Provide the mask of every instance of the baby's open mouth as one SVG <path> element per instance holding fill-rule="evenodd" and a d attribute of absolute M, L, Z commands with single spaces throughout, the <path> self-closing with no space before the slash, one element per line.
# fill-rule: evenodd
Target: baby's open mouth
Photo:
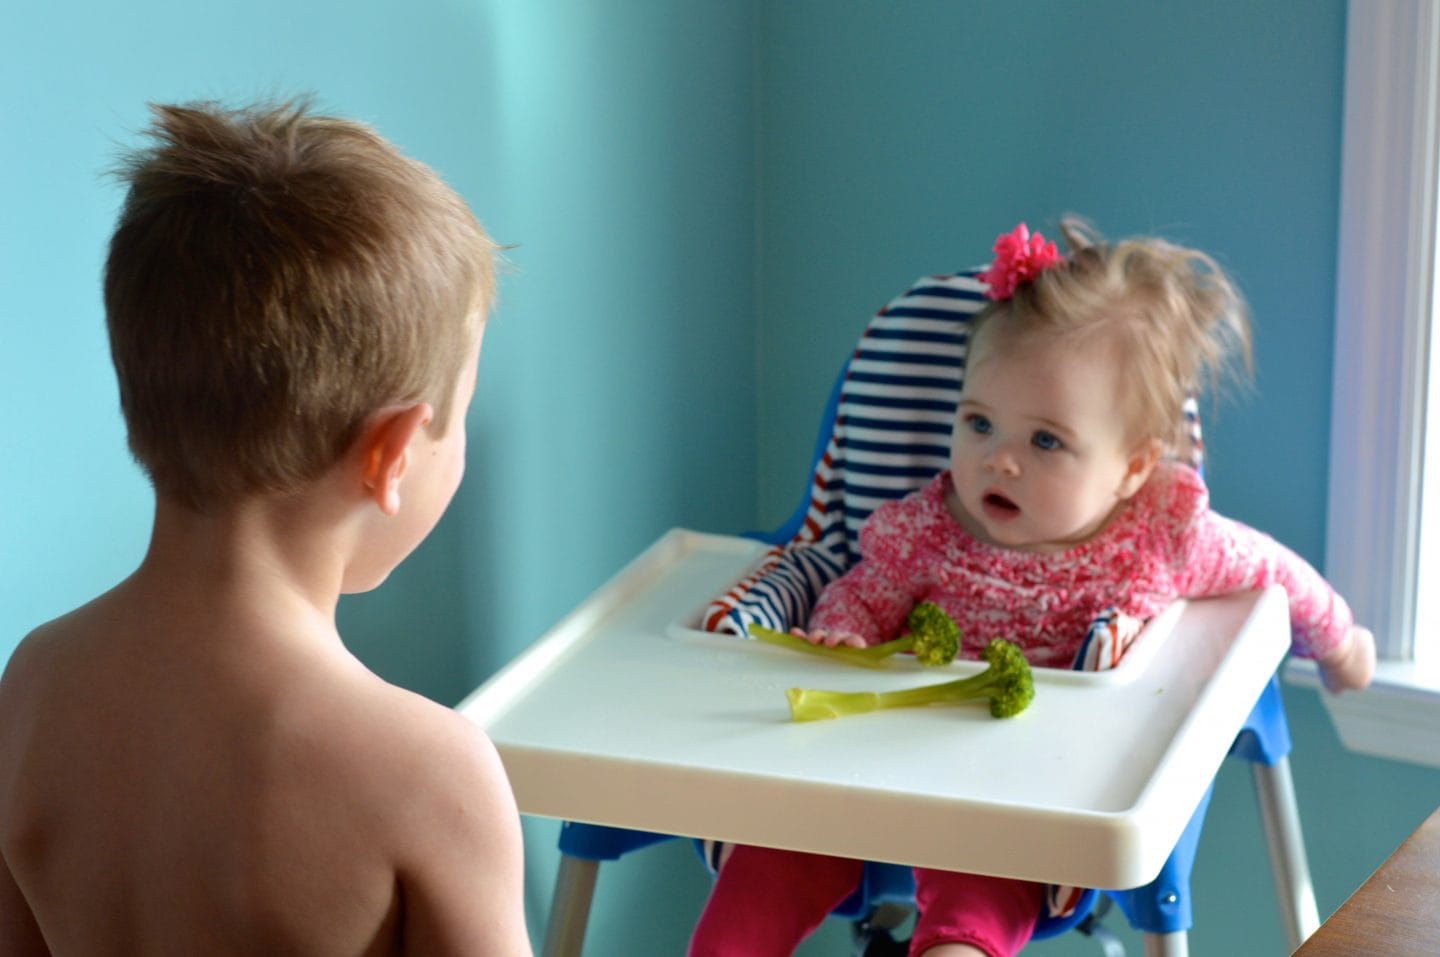
<path fill-rule="evenodd" d="M 985 495 L 981 502 L 988 513 L 1001 517 L 1013 515 L 1019 513 L 1019 507 L 1007 497 L 999 493 L 992 492 Z"/>

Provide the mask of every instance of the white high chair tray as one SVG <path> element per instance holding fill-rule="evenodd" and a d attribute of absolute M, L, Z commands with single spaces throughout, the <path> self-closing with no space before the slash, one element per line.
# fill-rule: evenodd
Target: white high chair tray
<path fill-rule="evenodd" d="M 878 690 L 943 680 L 983 670 L 975 661 L 924 670 L 909 659 L 888 670 L 862 669 L 696 628 L 702 608 L 762 558 L 766 546 L 748 540 L 674 530 L 664 536 L 459 706 L 497 744 L 523 814 L 1082 886 L 1118 889 L 1146 884 L 1158 873 L 1250 711 L 1290 645 L 1287 604 L 1280 588 L 1177 604 L 1150 623 L 1116 670 L 1091 674 L 1037 668 L 1034 704 L 1014 719 L 993 719 L 984 704 L 896 710 L 808 723 L 791 723 L 784 691 L 790 687 Z"/>

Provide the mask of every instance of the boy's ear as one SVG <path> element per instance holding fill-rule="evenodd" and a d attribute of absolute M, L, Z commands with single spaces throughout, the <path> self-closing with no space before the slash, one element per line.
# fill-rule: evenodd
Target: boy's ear
<path fill-rule="evenodd" d="M 417 403 L 412 405 L 385 411 L 374 420 L 362 435 L 360 452 L 363 468 L 361 477 L 365 497 L 373 500 L 385 515 L 395 515 L 400 507 L 400 484 L 408 469 L 410 458 L 410 445 L 416 434 L 433 419 L 433 408 L 427 403 Z"/>
<path fill-rule="evenodd" d="M 1133 449 L 1128 459 L 1118 492 L 1118 497 L 1127 500 L 1132 497 L 1143 487 L 1158 463 L 1164 450 L 1162 441 L 1153 438 L 1143 441 Z"/>

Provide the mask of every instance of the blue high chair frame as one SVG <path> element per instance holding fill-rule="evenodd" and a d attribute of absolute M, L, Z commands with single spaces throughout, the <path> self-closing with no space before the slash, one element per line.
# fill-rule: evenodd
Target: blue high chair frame
<path fill-rule="evenodd" d="M 822 585 L 850 563 L 855 533 L 869 512 L 845 499 L 845 450 L 865 448 L 865 441 L 843 439 L 840 428 L 851 384 L 866 381 L 883 389 L 936 381 L 864 370 L 868 342 L 896 336 L 895 324 L 912 320 L 949 329 L 937 338 L 958 345 L 958 358 L 938 360 L 952 365 L 954 391 L 963 372 L 968 320 L 983 304 L 983 288 L 973 271 L 923 278 L 877 314 L 832 389 L 814 454 L 812 475 L 827 467 L 834 473 L 825 483 L 814 479 L 804 501 L 788 521 L 774 533 L 749 535 L 774 546 L 792 545 L 800 538 L 813 557 L 777 576 L 767 570 L 778 586 L 749 593 L 732 612 L 738 625 L 757 619 L 777 627 L 799 604 L 806 612 Z M 1291 743 L 1277 679 L 1272 677 L 1231 747 L 1230 754 L 1250 762 L 1281 916 L 1292 952 L 1319 926 L 1288 761 Z M 1187 932 L 1192 925 L 1190 875 L 1211 792 L 1208 788 L 1157 878 L 1142 888 L 1084 892 L 1072 913 L 1060 918 L 1042 914 L 1032 939 L 1045 939 L 1078 927 L 1090 931 L 1102 894 L 1116 905 L 1131 926 L 1144 933 L 1146 957 L 1183 957 L 1188 953 Z M 543 953 L 544 957 L 579 957 L 599 864 L 673 836 L 566 821 L 559 840 L 561 862 Z M 869 923 L 879 907 L 913 903 L 913 877 L 909 866 L 868 862 L 859 888 L 831 913 L 860 927 Z M 944 468 L 948 436 L 931 423 L 933 443 L 917 456 L 919 466 L 879 471 L 906 474 L 881 495 L 898 498 Z M 1124 953 L 1113 935 L 1094 933 L 1108 957 Z M 1198 421 L 1194 423 L 1194 463 L 1200 465 Z M 944 419 L 944 400 L 930 410 Z M 814 491 L 828 484 L 828 494 Z M 826 521 L 830 531 L 816 529 Z"/>

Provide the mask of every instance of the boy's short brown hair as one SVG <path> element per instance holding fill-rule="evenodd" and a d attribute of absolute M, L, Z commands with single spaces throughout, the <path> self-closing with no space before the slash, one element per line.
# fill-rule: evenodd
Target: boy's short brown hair
<path fill-rule="evenodd" d="M 455 384 L 494 296 L 494 245 L 462 200 L 425 165 L 405 157 L 366 125 L 312 113 L 302 101 L 231 109 L 208 104 L 154 106 L 149 146 L 126 157 L 120 174 L 130 187 L 109 249 L 104 285 L 108 329 L 131 449 L 161 495 L 200 510 L 259 493 L 289 493 L 320 476 L 343 456 L 372 414 L 390 404 L 429 400 L 437 409 L 433 429 L 445 428 Z"/>

